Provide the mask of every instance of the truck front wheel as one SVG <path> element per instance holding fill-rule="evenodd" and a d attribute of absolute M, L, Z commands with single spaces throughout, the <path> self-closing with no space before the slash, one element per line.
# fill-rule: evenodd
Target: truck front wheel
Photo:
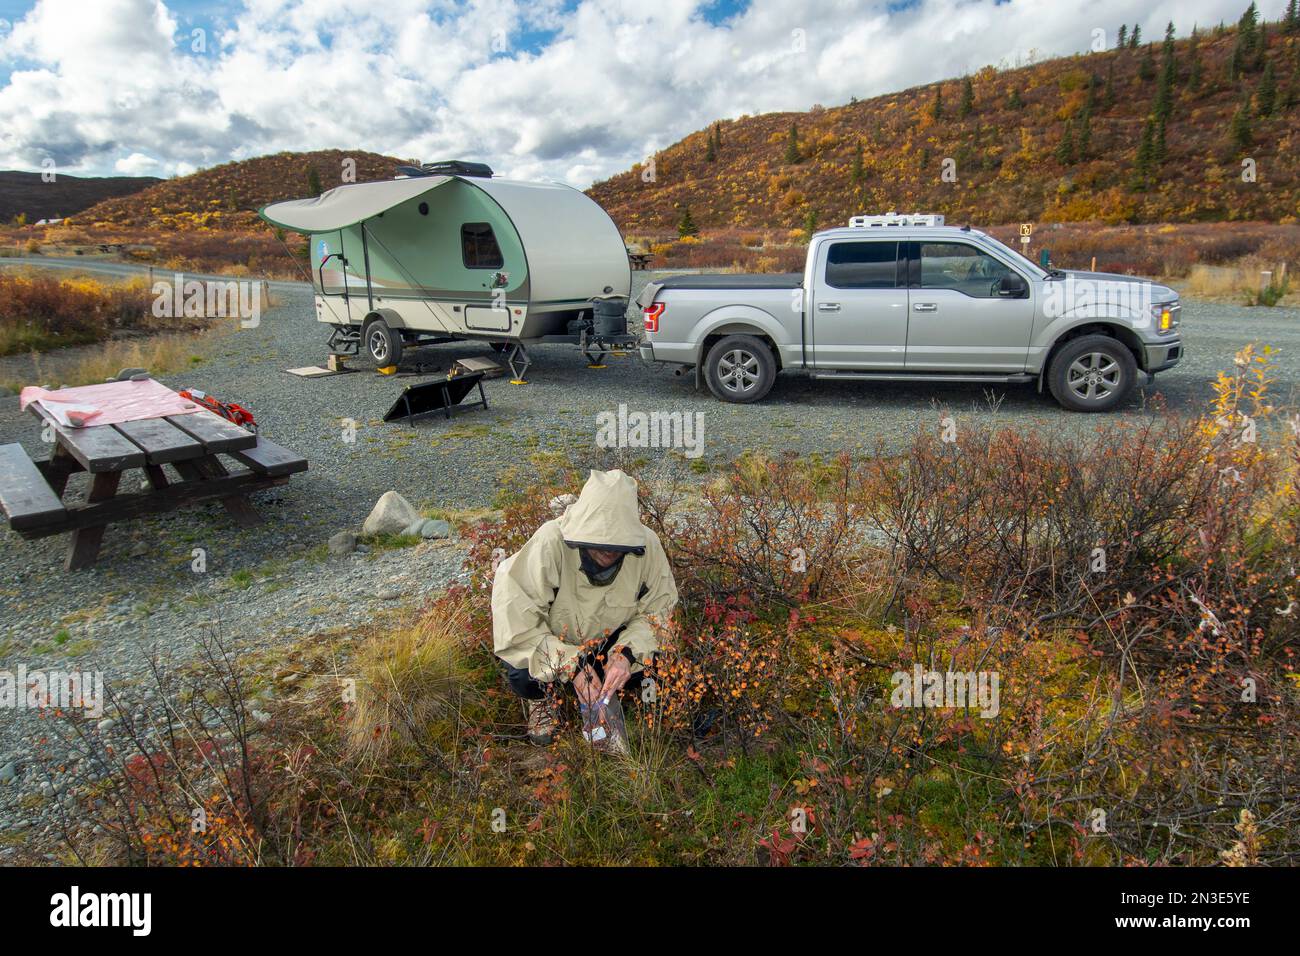
<path fill-rule="evenodd" d="M 1059 404 L 1070 410 L 1084 412 L 1108 412 L 1124 401 L 1136 384 L 1137 366 L 1132 354 L 1122 343 L 1107 335 L 1083 335 L 1066 343 L 1053 358 L 1048 371 L 1048 387 Z"/>
<path fill-rule="evenodd" d="M 711 392 L 724 401 L 735 403 L 751 403 L 761 399 L 772 389 L 777 373 L 775 360 L 767 344 L 754 336 L 737 334 L 724 337 L 711 348 L 705 361 L 705 377 Z"/>

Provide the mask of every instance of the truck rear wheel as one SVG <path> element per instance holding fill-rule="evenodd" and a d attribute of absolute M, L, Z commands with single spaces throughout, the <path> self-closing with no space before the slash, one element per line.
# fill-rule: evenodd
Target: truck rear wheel
<path fill-rule="evenodd" d="M 363 334 L 363 339 L 367 353 L 377 366 L 382 368 L 397 365 L 401 360 L 403 344 L 400 334 L 394 330 L 381 318 L 375 318 L 368 323 Z"/>
<path fill-rule="evenodd" d="M 705 361 L 705 377 L 712 394 L 725 401 L 735 403 L 751 403 L 761 399 L 772 389 L 777 373 L 775 360 L 767 344 L 754 336 L 737 334 L 724 337 L 711 348 Z"/>
<path fill-rule="evenodd" d="M 1132 354 L 1122 343 L 1107 335 L 1083 335 L 1066 343 L 1054 356 L 1048 371 L 1048 386 L 1057 403 L 1068 409 L 1083 412 L 1103 412 L 1112 410 L 1125 400 L 1136 384 L 1137 366 Z"/>

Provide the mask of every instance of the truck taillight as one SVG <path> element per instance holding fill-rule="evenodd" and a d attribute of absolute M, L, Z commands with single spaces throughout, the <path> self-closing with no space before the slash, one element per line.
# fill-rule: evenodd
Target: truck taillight
<path fill-rule="evenodd" d="M 643 310 L 643 320 L 644 330 L 649 333 L 659 332 L 659 321 L 665 307 L 665 303 L 654 303 Z"/>

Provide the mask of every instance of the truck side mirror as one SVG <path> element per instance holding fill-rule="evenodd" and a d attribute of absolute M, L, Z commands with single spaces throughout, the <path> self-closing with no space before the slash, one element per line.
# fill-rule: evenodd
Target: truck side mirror
<path fill-rule="evenodd" d="M 1002 277 L 998 287 L 997 296 L 1004 298 L 1020 298 L 1027 297 L 1029 289 L 1026 282 L 1021 276 L 1014 272 L 1010 272 Z"/>

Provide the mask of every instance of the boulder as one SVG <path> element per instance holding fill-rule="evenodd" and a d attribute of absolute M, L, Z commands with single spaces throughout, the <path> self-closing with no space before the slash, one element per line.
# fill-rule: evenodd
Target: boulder
<path fill-rule="evenodd" d="M 421 536 L 426 539 L 446 539 L 452 537 L 453 531 L 452 527 L 449 522 L 439 519 L 431 519 L 423 522 L 420 532 Z"/>
<path fill-rule="evenodd" d="M 343 531 L 330 537 L 327 544 L 329 554 L 334 557 L 341 557 L 352 553 L 357 548 L 357 537 L 353 532 Z"/>
<path fill-rule="evenodd" d="M 390 490 L 379 499 L 363 525 L 363 532 L 368 535 L 391 534 L 400 534 L 409 526 L 420 518 L 419 514 L 405 498 L 395 491 Z"/>

